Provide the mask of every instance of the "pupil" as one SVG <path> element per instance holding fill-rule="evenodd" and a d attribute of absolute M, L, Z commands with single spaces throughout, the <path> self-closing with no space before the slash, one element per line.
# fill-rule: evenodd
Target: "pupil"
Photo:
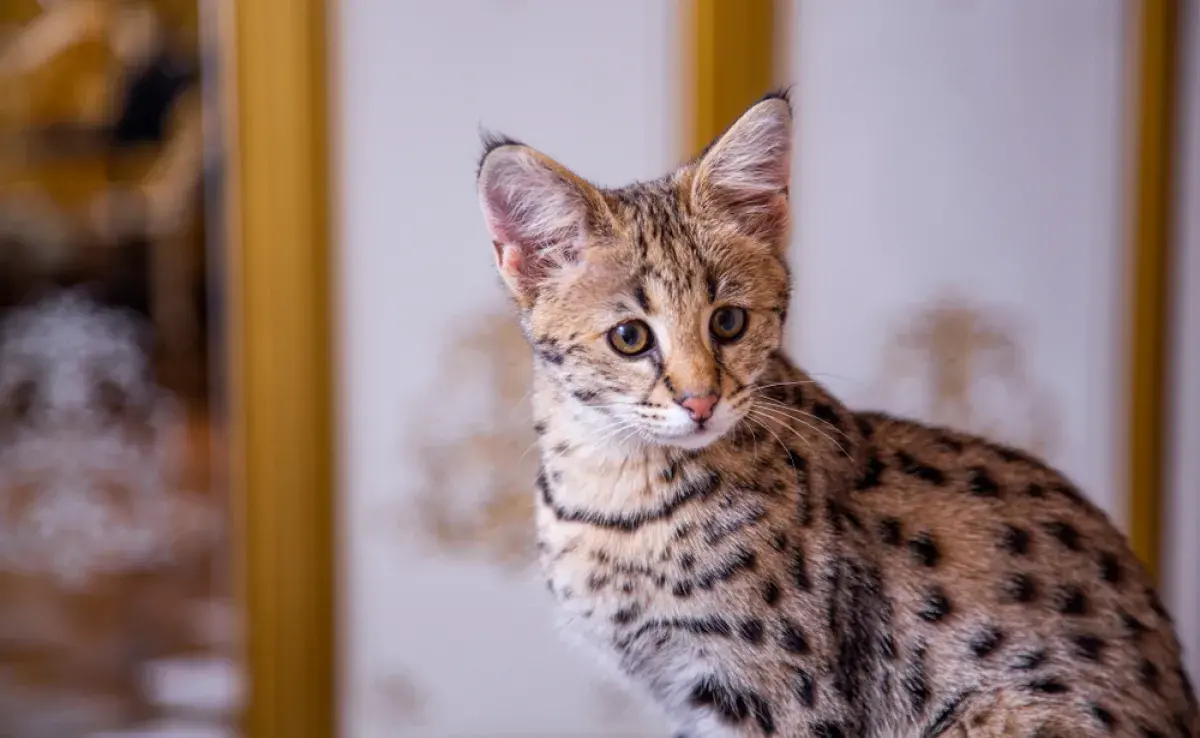
<path fill-rule="evenodd" d="M 622 327 L 621 332 L 621 337 L 624 342 L 629 345 L 632 346 L 637 344 L 640 334 L 638 327 L 634 325 L 627 325 Z"/>
<path fill-rule="evenodd" d="M 721 329 L 728 332 L 733 330 L 736 326 L 735 316 L 733 315 L 732 311 L 722 311 L 722 312 L 718 320 Z"/>

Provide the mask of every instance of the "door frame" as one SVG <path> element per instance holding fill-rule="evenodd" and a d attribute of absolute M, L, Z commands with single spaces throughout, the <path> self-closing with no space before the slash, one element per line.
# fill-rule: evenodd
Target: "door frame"
<path fill-rule="evenodd" d="M 226 0 L 217 6 L 215 40 L 219 59 L 220 103 L 225 151 L 226 275 L 230 305 L 227 315 L 231 478 L 239 603 L 247 625 L 243 656 L 248 674 L 242 734 L 256 738 L 329 738 L 336 735 L 335 593 L 333 379 L 331 355 L 332 300 L 328 81 L 331 7 L 327 0 Z"/>

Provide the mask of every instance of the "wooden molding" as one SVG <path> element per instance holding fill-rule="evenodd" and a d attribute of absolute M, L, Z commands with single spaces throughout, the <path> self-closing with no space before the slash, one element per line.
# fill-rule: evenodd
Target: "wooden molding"
<path fill-rule="evenodd" d="M 1177 21 L 1180 9 L 1177 0 L 1141 0 L 1135 7 L 1135 87 L 1131 96 L 1131 113 L 1134 174 L 1130 237 L 1129 270 L 1128 380 L 1129 386 L 1127 413 L 1128 455 L 1128 528 L 1132 548 L 1154 578 L 1158 578 L 1162 535 L 1165 434 L 1168 426 L 1167 401 L 1171 280 L 1169 276 L 1177 68 Z"/>
<path fill-rule="evenodd" d="M 242 610 L 247 619 L 246 656 L 249 690 L 242 734 L 256 738 L 329 738 L 336 734 L 335 699 L 332 454 L 331 299 L 326 62 L 326 0 L 257 0 L 221 3 L 218 43 L 221 47 L 226 137 L 229 237 L 225 246 L 230 300 L 230 405 L 232 476 L 239 560 L 238 576 Z"/>
<path fill-rule="evenodd" d="M 684 68 L 688 76 L 684 83 L 689 93 L 685 158 L 693 157 L 726 128 L 753 102 L 771 90 L 776 83 L 777 53 L 776 18 L 781 14 L 776 0 L 683 0 L 683 26 L 688 36 L 684 45 L 686 57 Z"/>

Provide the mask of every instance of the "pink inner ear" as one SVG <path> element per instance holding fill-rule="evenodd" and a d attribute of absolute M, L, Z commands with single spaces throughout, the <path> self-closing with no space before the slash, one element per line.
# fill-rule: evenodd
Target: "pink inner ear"
<path fill-rule="evenodd" d="M 508 199 L 506 192 L 499 186 L 491 185 L 486 188 L 485 196 L 486 211 L 485 216 L 488 221 L 488 225 L 495 239 L 497 244 L 514 244 L 520 241 L 517 225 L 511 216 L 513 205 Z"/>
<path fill-rule="evenodd" d="M 514 276 L 522 277 L 526 276 L 526 261 L 519 247 L 511 245 L 495 242 L 500 269 Z"/>

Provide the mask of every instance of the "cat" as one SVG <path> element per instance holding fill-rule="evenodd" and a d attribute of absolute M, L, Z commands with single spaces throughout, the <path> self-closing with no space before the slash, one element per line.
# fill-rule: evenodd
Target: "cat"
<path fill-rule="evenodd" d="M 1197 736 L 1200 719 L 1169 615 L 1122 535 L 1064 476 L 1033 455 L 979 437 L 876 413 L 851 411 L 790 361 L 781 347 L 791 292 L 788 264 L 792 112 L 786 93 L 774 93 L 752 106 L 696 159 L 659 180 L 613 189 L 596 187 L 544 154 L 509 138 L 487 137 L 477 176 L 479 198 L 501 278 L 510 292 L 534 357 L 533 405 L 542 463 L 537 480 L 536 521 L 540 559 L 565 632 L 663 710 L 680 737 L 811 736 L 818 738 L 873 736 Z"/>

